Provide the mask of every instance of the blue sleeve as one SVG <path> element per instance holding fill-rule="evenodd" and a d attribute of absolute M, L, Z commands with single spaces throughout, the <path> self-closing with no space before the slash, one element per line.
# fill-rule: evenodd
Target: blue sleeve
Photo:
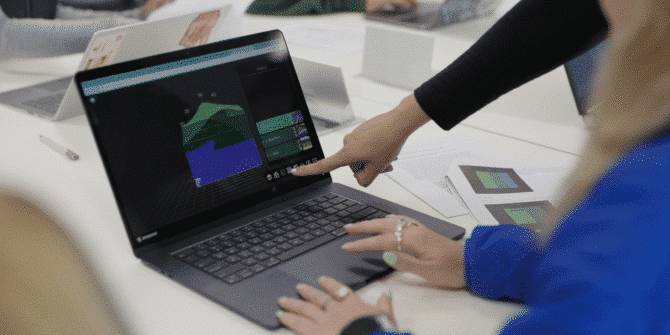
<path fill-rule="evenodd" d="M 625 166 L 616 166 L 596 185 L 582 207 L 578 209 L 558 227 L 545 253 L 526 278 L 530 286 L 526 311 L 510 321 L 502 330 L 502 334 L 670 334 L 670 241 L 670 211 L 669 207 L 670 189 L 667 179 L 670 159 L 660 159 L 650 154 L 632 157 Z"/>
<path fill-rule="evenodd" d="M 536 234 L 528 229 L 511 225 L 501 225 L 499 226 L 480 226 L 475 228 L 471 236 L 466 242 L 464 254 L 466 281 L 469 288 L 475 293 L 489 299 L 509 300 L 523 303 L 526 299 L 527 287 L 527 269 L 538 259 Z"/>

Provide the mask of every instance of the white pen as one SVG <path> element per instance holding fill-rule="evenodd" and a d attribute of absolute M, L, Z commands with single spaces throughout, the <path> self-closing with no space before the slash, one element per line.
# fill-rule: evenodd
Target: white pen
<path fill-rule="evenodd" d="M 43 135 L 39 135 L 39 140 L 55 151 L 74 161 L 79 159 L 79 156 L 77 154 L 70 150 L 55 142 Z"/>

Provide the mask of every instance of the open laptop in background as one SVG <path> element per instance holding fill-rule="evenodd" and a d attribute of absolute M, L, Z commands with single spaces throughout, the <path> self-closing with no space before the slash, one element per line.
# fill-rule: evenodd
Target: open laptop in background
<path fill-rule="evenodd" d="M 342 124 L 354 119 L 353 111 L 348 96 L 343 77 L 341 68 L 294 57 L 292 58 L 294 67 L 300 82 L 311 116 L 325 121 L 337 124 Z"/>
<path fill-rule="evenodd" d="M 448 238 L 459 239 L 466 233 L 463 228 L 334 182 L 329 174 L 297 178 L 288 172 L 290 168 L 313 163 L 325 157 L 283 36 L 275 30 L 78 73 L 75 79 L 124 224 L 134 253 L 143 263 L 214 301 L 269 329 L 281 327 L 275 316 L 280 296 L 298 296 L 294 286 L 300 282 L 316 285 L 320 275 L 330 276 L 356 289 L 392 271 L 381 258 L 381 252 L 348 253 L 341 249 L 342 244 L 360 238 L 347 235 L 343 224 L 382 217 L 390 213 L 408 215 Z"/>
<path fill-rule="evenodd" d="M 198 40 L 198 30 L 210 28 L 209 43 L 229 37 L 219 27 L 230 11 L 231 5 L 219 8 L 155 21 L 142 22 L 130 25 L 98 31 L 93 35 L 78 67 L 78 71 L 95 68 L 185 48 L 189 46 L 199 45 L 203 39 Z M 47 82 L 6 92 L 0 94 L 0 103 L 13 106 L 30 114 L 39 116 L 54 121 L 58 121 L 83 114 L 83 108 L 73 82 L 73 76 L 69 76 Z"/>
<path fill-rule="evenodd" d="M 609 46 L 609 40 L 605 40 L 588 51 L 576 58 L 565 64 L 565 68 L 567 76 L 579 114 L 583 117 L 585 122 L 588 126 L 592 118 L 600 109 L 602 103 L 597 103 L 592 106 L 589 103 L 590 94 L 593 92 L 593 87 L 596 76 L 602 65 L 603 57 Z"/>
<path fill-rule="evenodd" d="M 474 18 L 484 17 L 493 13 L 502 0 L 445 0 L 441 3 L 420 3 L 419 7 L 415 9 L 371 12 L 365 14 L 365 19 L 400 25 L 418 29 L 429 30 L 441 27 L 450 24 Z"/>

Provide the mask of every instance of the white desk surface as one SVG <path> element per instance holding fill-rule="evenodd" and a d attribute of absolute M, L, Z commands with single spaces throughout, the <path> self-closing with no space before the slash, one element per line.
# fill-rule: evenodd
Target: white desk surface
<path fill-rule="evenodd" d="M 137 334 L 264 334 L 270 332 L 185 288 L 143 265 L 133 255 L 90 129 L 84 116 L 54 123 L 18 112 L 7 106 L 0 107 L 0 189 L 21 190 L 64 224 L 93 263 L 124 317 Z M 424 286 L 414 276 L 396 273 L 357 292 L 370 303 L 387 290 L 392 290 L 396 316 L 401 329 L 418 334 L 494 334 L 503 322 L 520 310 L 522 306 L 486 300 L 464 291 L 446 291 Z M 508 98 L 503 98 L 495 103 L 500 110 L 482 111 L 453 129 L 478 139 L 522 161 L 547 160 L 575 160 L 585 134 L 578 120 L 543 120 L 522 115 L 504 115 L 506 111 L 516 109 L 534 110 L 539 109 L 551 114 L 560 111 L 577 114 L 562 102 L 552 107 L 541 98 L 530 98 L 514 93 Z M 368 118 L 387 111 L 409 92 L 370 82 L 358 77 L 362 55 L 343 56 L 290 44 L 291 55 L 338 65 L 343 67 L 356 117 Z M 48 59 L 0 63 L 0 92 L 74 73 L 80 54 Z M 437 38 L 433 68 L 443 68 L 478 37 L 475 28 L 492 24 L 492 20 L 469 23 L 428 33 Z M 444 217 L 386 176 L 381 176 L 365 191 L 437 217 Z M 567 84 L 557 72 L 532 83 L 524 90 L 542 95 L 569 95 Z M 271 18 L 245 17 L 243 31 L 247 33 L 281 27 L 312 18 Z M 37 141 L 40 134 L 47 136 L 79 154 L 81 159 L 73 163 Z M 360 14 L 339 14 L 320 17 L 319 21 L 363 28 L 367 23 Z M 338 132 L 324 136 L 322 142 L 327 156 L 340 149 L 344 133 Z M 348 169 L 340 169 L 332 173 L 334 181 L 360 189 Z M 433 137 L 442 133 L 442 129 L 430 122 L 413 136 Z M 471 232 L 475 222 L 467 215 L 448 219 Z M 282 329 L 276 333 L 289 333 Z"/>

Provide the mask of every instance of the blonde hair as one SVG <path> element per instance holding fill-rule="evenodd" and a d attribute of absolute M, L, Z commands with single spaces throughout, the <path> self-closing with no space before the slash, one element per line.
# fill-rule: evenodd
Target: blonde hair
<path fill-rule="evenodd" d="M 598 114 L 594 115 L 590 136 L 582 159 L 569 179 L 562 199 L 557 209 L 546 219 L 542 228 L 542 236 L 548 237 L 551 232 L 581 204 L 599 178 L 627 151 L 639 144 L 659 135 L 670 128 L 670 0 L 629 0 L 636 2 L 629 26 L 623 31 L 614 32 L 610 37 L 610 47 L 602 70 L 599 75 L 595 92 L 591 100 L 592 105 L 602 102 Z"/>

